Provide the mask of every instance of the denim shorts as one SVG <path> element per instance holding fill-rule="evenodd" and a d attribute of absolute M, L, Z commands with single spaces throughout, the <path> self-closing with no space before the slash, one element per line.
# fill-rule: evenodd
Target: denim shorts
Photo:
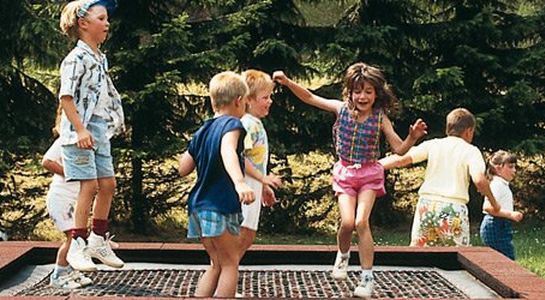
<path fill-rule="evenodd" d="M 78 148 L 76 144 L 62 145 L 62 157 L 65 177 L 67 181 L 87 180 L 110 177 L 114 176 L 113 160 L 111 154 L 111 147 L 110 142 L 106 135 L 107 125 L 105 120 L 96 116 L 92 116 L 87 128 L 94 138 L 95 144 L 93 149 L 84 149 Z"/>
<path fill-rule="evenodd" d="M 512 224 L 509 220 L 502 218 L 495 217 L 490 215 L 485 215 L 481 223 L 480 228 L 480 234 L 483 244 L 492 248 L 498 251 L 513 260 L 515 259 L 515 252 L 513 242 Z"/>
<path fill-rule="evenodd" d="M 189 222 L 187 236 L 189 238 L 202 238 L 217 237 L 222 235 L 226 229 L 233 235 L 239 235 L 242 221 L 243 218 L 241 213 L 223 214 L 215 211 L 205 210 L 200 211 L 193 211 L 189 216 Z"/>

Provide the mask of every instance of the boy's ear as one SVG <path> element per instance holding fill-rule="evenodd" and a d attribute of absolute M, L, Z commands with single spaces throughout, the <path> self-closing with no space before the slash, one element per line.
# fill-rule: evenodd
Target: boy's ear
<path fill-rule="evenodd" d="M 238 96 L 236 100 L 235 101 L 237 105 L 238 107 L 238 105 L 242 105 L 244 101 L 244 100 L 243 96 Z"/>
<path fill-rule="evenodd" d="M 469 142 L 473 142 L 472 141 L 474 137 L 475 129 L 474 127 L 469 127 L 471 128 L 466 128 L 463 133 L 463 137 L 465 137 Z"/>

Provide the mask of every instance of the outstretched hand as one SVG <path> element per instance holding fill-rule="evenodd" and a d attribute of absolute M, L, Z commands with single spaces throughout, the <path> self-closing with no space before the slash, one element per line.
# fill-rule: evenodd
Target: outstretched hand
<path fill-rule="evenodd" d="M 266 185 L 263 186 L 262 195 L 262 202 L 263 206 L 270 207 L 271 207 L 276 203 L 278 202 L 275 195 L 274 191 L 270 186 Z"/>
<path fill-rule="evenodd" d="M 511 220 L 512 220 L 516 222 L 520 222 L 523 218 L 523 214 L 521 212 L 517 211 L 513 211 L 512 213 L 511 211 Z"/>
<path fill-rule="evenodd" d="M 427 134 L 427 124 L 420 118 L 416 120 L 414 124 L 410 126 L 409 130 L 409 134 L 412 139 L 417 140 L 421 138 L 425 135 Z"/>
<path fill-rule="evenodd" d="M 285 75 L 283 71 L 274 71 L 272 77 L 273 81 L 280 83 L 282 85 L 287 85 L 289 81 L 289 78 Z"/>
<path fill-rule="evenodd" d="M 280 176 L 273 174 L 267 174 L 269 175 L 265 175 L 262 180 L 262 183 L 271 187 L 275 189 L 280 188 L 282 185 L 281 176 Z"/>

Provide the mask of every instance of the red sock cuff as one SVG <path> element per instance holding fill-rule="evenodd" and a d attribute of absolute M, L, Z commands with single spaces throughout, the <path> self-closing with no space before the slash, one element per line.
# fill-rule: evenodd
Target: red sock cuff
<path fill-rule="evenodd" d="M 71 235 L 74 240 L 80 237 L 85 240 L 87 240 L 88 233 L 87 232 L 87 228 L 73 228 L 71 231 Z"/>
<path fill-rule="evenodd" d="M 108 220 L 97 219 L 93 219 L 92 227 L 92 231 L 96 234 L 100 236 L 105 236 L 105 233 L 108 232 Z"/>

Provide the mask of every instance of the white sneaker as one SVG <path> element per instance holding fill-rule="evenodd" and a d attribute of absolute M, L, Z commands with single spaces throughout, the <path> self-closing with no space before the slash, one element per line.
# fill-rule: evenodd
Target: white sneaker
<path fill-rule="evenodd" d="M 83 271 L 96 271 L 97 269 L 95 264 L 93 263 L 91 258 L 88 253 L 88 247 L 85 242 L 80 236 L 76 240 L 72 239 L 67 255 L 67 260 L 72 268 L 76 270 Z"/>
<path fill-rule="evenodd" d="M 341 279 L 343 280 L 347 278 L 347 270 L 350 256 L 348 251 L 347 256 L 343 256 L 340 251 L 338 251 L 332 272 L 332 277 L 335 279 Z"/>
<path fill-rule="evenodd" d="M 358 285 L 355 289 L 353 294 L 355 297 L 366 298 L 371 297 L 373 290 L 374 284 L 374 280 L 372 276 L 364 276 Z"/>
<path fill-rule="evenodd" d="M 110 236 L 107 232 L 105 238 L 101 236 L 95 234 L 92 231 L 88 239 L 89 245 L 88 244 L 89 254 L 91 257 L 99 259 L 103 263 L 111 267 L 117 268 L 121 268 L 124 266 L 124 262 L 116 256 L 112 249 L 112 245 L 118 245 L 110 239 L 114 237 Z"/>
<path fill-rule="evenodd" d="M 76 280 L 72 275 L 73 271 L 56 277 L 52 274 L 51 273 L 50 280 L 50 286 L 55 288 L 68 289 L 77 289 L 82 287 L 82 285 L 76 281 Z"/>
<path fill-rule="evenodd" d="M 90 285 L 93 283 L 93 280 L 82 273 L 76 270 L 74 270 L 69 274 L 71 274 L 75 281 L 81 285 L 83 287 Z"/>

